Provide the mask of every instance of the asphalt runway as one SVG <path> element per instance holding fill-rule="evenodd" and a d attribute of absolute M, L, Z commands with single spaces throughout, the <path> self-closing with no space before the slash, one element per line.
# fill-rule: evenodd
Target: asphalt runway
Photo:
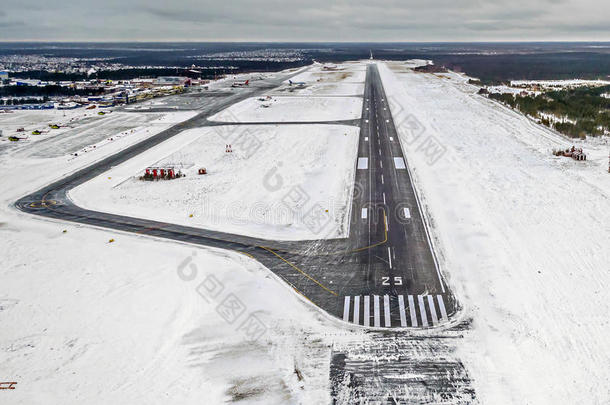
<path fill-rule="evenodd" d="M 292 242 L 272 241 L 83 209 L 75 205 L 67 196 L 68 191 L 187 129 L 218 124 L 207 121 L 208 117 L 246 98 L 257 96 L 280 85 L 287 77 L 257 81 L 249 87 L 210 96 L 198 115 L 62 179 L 18 200 L 14 206 L 25 212 L 50 218 L 236 251 L 247 255 L 257 260 L 285 281 L 297 292 L 330 314 L 349 323 L 372 328 L 430 328 L 442 325 L 457 311 L 456 301 L 442 279 L 405 159 L 376 66 L 371 64 L 367 69 L 358 153 L 354 163 L 356 170 L 354 191 L 351 212 L 349 237 L 344 239 L 324 239 Z M 313 216 L 310 222 L 317 235 L 324 236 L 328 222 Z M 355 124 L 352 120 L 332 123 Z"/>

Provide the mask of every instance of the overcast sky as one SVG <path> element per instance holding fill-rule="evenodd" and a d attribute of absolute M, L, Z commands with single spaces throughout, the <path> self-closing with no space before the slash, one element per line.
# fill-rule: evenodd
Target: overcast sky
<path fill-rule="evenodd" d="M 341 1 L 325 0 L 291 1 L 287 0 L 226 0 L 222 1 L 194 0 L 171 1 L 167 0 L 0 0 L 0 41 L 42 40 L 47 41 L 309 41 L 484 41 L 511 40 L 577 40 L 610 41 L 610 0 L 345 0 Z"/>

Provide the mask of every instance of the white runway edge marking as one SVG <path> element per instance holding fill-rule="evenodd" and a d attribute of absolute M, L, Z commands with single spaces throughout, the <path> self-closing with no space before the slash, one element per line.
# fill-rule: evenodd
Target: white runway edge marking
<path fill-rule="evenodd" d="M 441 314 L 441 319 L 443 322 L 447 322 L 448 320 L 448 318 L 442 295 L 437 295 L 437 299 L 439 306 Z"/>
<path fill-rule="evenodd" d="M 375 327 L 379 327 L 381 326 L 380 321 L 380 309 L 379 296 L 375 295 L 373 296 L 374 300 L 374 325 Z"/>
<path fill-rule="evenodd" d="M 347 322 L 348 321 L 349 321 L 350 300 L 350 296 L 345 296 L 344 301 L 344 307 L 343 320 Z"/>
<path fill-rule="evenodd" d="M 400 317 L 401 327 L 405 327 L 407 326 L 405 308 L 404 298 L 403 294 L 398 296 Z"/>
<path fill-rule="evenodd" d="M 360 300 L 360 296 L 355 296 L 354 299 L 353 319 L 353 321 L 355 324 L 359 324 L 359 316 Z"/>
<path fill-rule="evenodd" d="M 384 295 L 384 313 L 385 323 L 385 327 L 391 327 L 390 307 L 389 304 L 389 297 L 388 295 Z"/>
<path fill-rule="evenodd" d="M 364 319 L 364 326 L 370 326 L 370 297 L 365 295 L 364 300 L 364 313 L 363 311 Z"/>
<path fill-rule="evenodd" d="M 390 247 L 388 247 L 387 250 L 388 250 L 389 264 L 390 270 L 392 267 L 392 259 Z"/>
<path fill-rule="evenodd" d="M 362 219 L 367 219 L 368 215 L 368 209 L 366 208 L 362 208 L 361 215 Z"/>
<path fill-rule="evenodd" d="M 418 300 L 419 306 L 422 322 L 422 326 L 424 327 L 428 327 L 428 323 L 425 306 L 423 296 L 419 295 L 418 296 Z"/>
<path fill-rule="evenodd" d="M 430 312 L 431 317 L 433 326 L 439 325 L 438 324 L 438 319 L 435 308 L 433 296 L 429 295 L 430 296 L 427 296 Z"/>
<path fill-rule="evenodd" d="M 408 295 L 409 313 L 410 311 L 411 324 L 413 327 L 417 327 L 418 325 L 416 314 L 416 309 L 413 297 L 412 295 Z"/>
<path fill-rule="evenodd" d="M 368 169 L 368 158 L 366 157 L 359 157 L 358 160 L 357 168 L 360 169 Z"/>
<path fill-rule="evenodd" d="M 403 158 L 401 157 L 394 157 L 394 162 L 396 169 L 406 169 L 405 163 Z"/>
<path fill-rule="evenodd" d="M 411 217 L 410 213 L 410 209 L 408 208 L 403 208 L 404 216 L 405 219 L 410 219 Z"/>

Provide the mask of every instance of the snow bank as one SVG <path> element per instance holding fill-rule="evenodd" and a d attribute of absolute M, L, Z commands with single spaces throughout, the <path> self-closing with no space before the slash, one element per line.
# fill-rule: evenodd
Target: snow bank
<path fill-rule="evenodd" d="M 388 62 L 379 68 L 403 145 L 425 208 L 433 223 L 433 233 L 446 274 L 473 325 L 459 351 L 475 383 L 475 390 L 482 403 L 508 404 L 605 403 L 610 395 L 608 388 L 610 352 L 608 315 L 610 306 L 605 288 L 610 284 L 610 236 L 609 183 L 607 172 L 607 144 L 582 143 L 592 158 L 585 163 L 551 156 L 551 148 L 568 145 L 572 142 L 541 127 L 519 114 L 476 94 L 476 88 L 455 80 L 445 80 L 429 74 L 394 73 L 396 63 Z"/>

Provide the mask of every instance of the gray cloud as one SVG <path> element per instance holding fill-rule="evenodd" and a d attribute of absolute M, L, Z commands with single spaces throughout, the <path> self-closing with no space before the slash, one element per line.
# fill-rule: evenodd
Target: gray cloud
<path fill-rule="evenodd" d="M 171 3 L 164 0 L 107 0 L 102 2 L 90 0 L 61 0 L 49 5 L 41 4 L 40 0 L 5 0 L 0 15 L 0 40 L 88 40 L 111 41 L 117 40 L 258 41 L 475 41 L 498 40 L 610 40 L 610 33 L 607 27 L 607 17 L 610 13 L 610 2 L 603 0 L 479 0 L 432 0 L 428 1 L 402 0 L 299 0 L 290 2 L 278 0 L 234 0 L 221 2 L 206 0 L 186 0 Z"/>

